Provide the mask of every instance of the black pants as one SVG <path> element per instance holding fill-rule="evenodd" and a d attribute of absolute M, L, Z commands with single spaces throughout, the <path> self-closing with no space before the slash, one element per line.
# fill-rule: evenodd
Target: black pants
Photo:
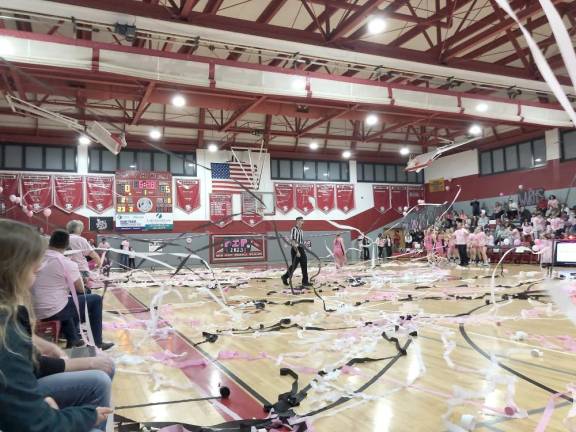
<path fill-rule="evenodd" d="M 131 269 L 135 269 L 135 258 L 128 258 L 128 267 Z"/>
<path fill-rule="evenodd" d="M 386 246 L 386 253 L 387 257 L 391 257 L 393 252 L 392 251 L 392 246 Z"/>
<path fill-rule="evenodd" d="M 380 246 L 378 246 L 378 258 L 382 259 L 383 257 L 384 259 L 383 253 L 384 255 L 384 247 Z"/>
<path fill-rule="evenodd" d="M 297 256 L 294 248 L 291 248 L 291 255 L 292 263 L 285 274 L 283 276 L 284 279 L 289 279 L 297 268 L 299 263 L 302 271 L 302 283 L 305 284 L 309 283 L 308 277 L 307 266 L 307 256 L 305 251 L 303 247 L 298 247 L 298 251 L 300 255 L 300 257 Z"/>
<path fill-rule="evenodd" d="M 465 245 L 457 245 L 458 251 L 459 251 L 460 261 L 460 265 L 465 266 L 467 266 L 469 262 L 469 258 L 467 252 L 467 246 Z"/>
<path fill-rule="evenodd" d="M 363 247 L 362 250 L 362 256 L 363 260 L 370 260 L 370 252 L 369 247 Z"/>

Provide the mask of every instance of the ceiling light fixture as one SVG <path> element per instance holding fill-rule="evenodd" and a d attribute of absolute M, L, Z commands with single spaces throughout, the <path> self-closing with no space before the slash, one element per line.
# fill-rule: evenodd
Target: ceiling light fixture
<path fill-rule="evenodd" d="M 149 132 L 149 137 L 154 140 L 159 140 L 162 136 L 162 132 L 158 129 L 151 129 Z"/>
<path fill-rule="evenodd" d="M 387 25 L 385 20 L 381 17 L 372 17 L 368 23 L 368 32 L 373 35 L 381 33 L 385 30 Z"/>
<path fill-rule="evenodd" d="M 317 150 L 319 147 L 318 143 L 315 141 L 314 141 L 309 144 L 309 148 L 312 150 Z"/>
<path fill-rule="evenodd" d="M 208 148 L 208 151 L 213 153 L 217 151 L 218 151 L 218 146 L 214 143 L 210 143 L 207 148 Z"/>
<path fill-rule="evenodd" d="M 476 136 L 480 136 L 482 133 L 482 127 L 476 124 L 470 127 L 468 131 L 470 135 Z"/>
<path fill-rule="evenodd" d="M 365 123 L 369 126 L 373 126 L 377 124 L 379 119 L 378 120 L 378 116 L 374 114 L 370 114 L 366 116 Z"/>
<path fill-rule="evenodd" d="M 399 152 L 400 152 L 401 155 L 405 156 L 410 154 L 410 149 L 407 147 L 402 147 Z"/>
<path fill-rule="evenodd" d="M 476 107 L 476 111 L 483 113 L 488 111 L 489 106 L 485 103 L 479 103 Z"/>
<path fill-rule="evenodd" d="M 186 100 L 183 95 L 178 94 L 172 97 L 172 105 L 179 108 L 184 107 L 186 104 Z"/>
<path fill-rule="evenodd" d="M 349 159 L 350 158 L 352 154 L 351 155 L 351 151 L 347 150 L 346 150 L 342 152 L 342 157 L 346 159 Z"/>
<path fill-rule="evenodd" d="M 79 144 L 84 145 L 88 145 L 92 142 L 91 141 L 89 137 L 85 135 L 81 135 L 78 140 Z"/>

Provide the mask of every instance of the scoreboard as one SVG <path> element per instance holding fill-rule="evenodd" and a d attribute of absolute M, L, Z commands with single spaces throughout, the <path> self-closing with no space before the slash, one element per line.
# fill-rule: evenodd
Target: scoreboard
<path fill-rule="evenodd" d="M 143 230 L 172 229 L 173 223 L 172 175 L 168 172 L 124 171 L 117 171 L 116 176 L 116 227 L 120 229 Z"/>

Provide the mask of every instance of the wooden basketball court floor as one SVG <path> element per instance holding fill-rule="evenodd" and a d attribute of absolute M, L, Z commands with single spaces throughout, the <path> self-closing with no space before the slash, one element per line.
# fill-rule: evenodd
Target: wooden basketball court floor
<path fill-rule="evenodd" d="M 509 265 L 495 277 L 495 305 L 489 303 L 492 268 L 433 268 L 423 263 L 401 262 L 374 267 L 357 264 L 337 272 L 332 266 L 324 267 L 316 279 L 317 295 L 311 290 L 294 296 L 279 280 L 280 271 L 244 268 L 216 269 L 216 275 L 222 284 L 227 305 L 220 304 L 220 293 L 215 284 L 209 272 L 189 269 L 172 278 L 168 271 L 136 272 L 131 276 L 113 275 L 115 282 L 105 295 L 105 336 L 118 344 L 113 353 L 118 365 L 112 392 L 117 414 L 139 422 L 181 422 L 188 425 L 211 426 L 239 419 L 266 418 L 262 406 L 277 403 L 279 394 L 291 391 L 294 380 L 290 375 L 280 376 L 280 368 L 289 368 L 298 374 L 299 391 L 307 385 L 307 395 L 293 411 L 307 418 L 311 431 L 534 431 L 544 415 L 550 417 L 546 430 L 573 430 L 568 415 L 573 403 L 568 387 L 575 379 L 576 334 L 574 325 L 560 313 L 545 292 L 559 282 L 546 280 L 538 267 Z M 219 385 L 229 386 L 232 395 L 226 400 L 182 402 L 178 400 L 218 395 Z M 344 366 L 355 358 L 382 359 Z M 206 332 L 218 336 L 216 341 L 193 345 L 205 340 Z M 156 332 L 150 327 L 155 313 L 159 314 Z M 294 283 L 301 279 L 297 270 Z M 552 398 L 558 392 L 565 394 Z"/>

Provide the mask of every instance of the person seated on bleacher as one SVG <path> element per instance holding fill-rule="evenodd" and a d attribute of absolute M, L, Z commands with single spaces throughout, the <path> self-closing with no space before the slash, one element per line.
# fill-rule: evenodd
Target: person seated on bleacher
<path fill-rule="evenodd" d="M 0 400 L 0 430 L 26 432 L 82 432 L 95 431 L 97 425 L 103 430 L 107 416 L 113 411 L 108 406 L 110 402 L 110 378 L 100 371 L 88 371 L 80 381 L 78 373 L 54 375 L 48 393 L 42 393 L 38 380 L 34 372 L 34 355 L 27 308 L 21 303 L 28 301 L 30 288 L 41 266 L 45 248 L 45 240 L 29 226 L 17 222 L 0 219 Z M 60 405 L 54 400 L 63 396 Z M 89 373 L 94 379 L 90 380 L 85 379 Z"/>
<path fill-rule="evenodd" d="M 87 305 L 90 324 L 96 346 L 104 350 L 109 349 L 114 344 L 102 342 L 102 297 L 95 294 L 84 294 L 84 287 L 78 267 L 74 262 L 66 257 L 64 253 L 69 246 L 69 234 L 63 230 L 55 230 L 50 238 L 49 246 L 44 255 L 43 264 L 32 287 L 32 301 L 35 313 L 38 319 L 47 320 L 56 320 L 62 322 L 62 329 L 67 341 L 67 346 L 76 346 L 81 345 L 78 314 L 73 299 L 69 295 L 73 289 L 77 292 L 81 319 L 85 321 L 85 310 Z"/>
<path fill-rule="evenodd" d="M 93 262 L 95 268 L 99 268 L 101 265 L 101 257 L 94 249 L 86 239 L 81 236 L 84 226 L 83 222 L 78 220 L 70 220 L 66 226 L 67 230 L 70 235 L 69 246 L 70 249 L 79 252 L 69 255 L 69 258 L 77 264 L 85 286 L 88 286 L 90 270 L 86 257 L 90 257 Z"/>

